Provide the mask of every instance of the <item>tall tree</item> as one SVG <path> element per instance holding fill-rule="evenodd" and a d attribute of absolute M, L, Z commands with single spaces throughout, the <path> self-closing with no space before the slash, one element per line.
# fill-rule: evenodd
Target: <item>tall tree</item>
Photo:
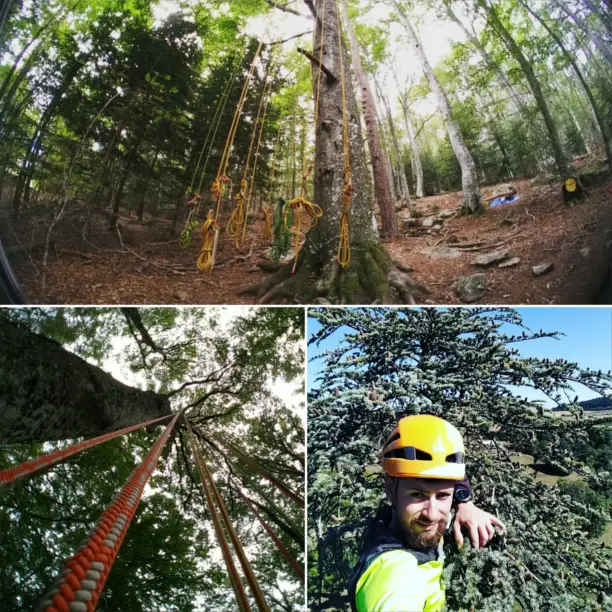
<path fill-rule="evenodd" d="M 435 96 L 438 107 L 444 119 L 444 123 L 454 152 L 461 167 L 464 198 L 462 208 L 465 213 L 474 213 L 480 211 L 482 206 L 482 201 L 478 185 L 478 180 L 475 163 L 469 150 L 466 145 L 446 95 L 440 85 L 427 58 L 420 42 L 407 14 L 397 0 L 391 0 L 391 3 L 397 11 L 412 48 L 418 57 L 431 89 Z"/>
<path fill-rule="evenodd" d="M 395 211 L 395 203 L 388 186 L 392 180 L 388 171 L 389 165 L 382 148 L 380 135 L 376 119 L 376 109 L 370 85 L 361 62 L 359 45 L 350 19 L 346 0 L 343 0 L 342 4 L 345 24 L 349 39 L 352 63 L 360 90 L 369 152 L 373 170 L 375 195 L 381 214 L 381 238 L 392 238 L 397 232 L 397 221 Z"/>

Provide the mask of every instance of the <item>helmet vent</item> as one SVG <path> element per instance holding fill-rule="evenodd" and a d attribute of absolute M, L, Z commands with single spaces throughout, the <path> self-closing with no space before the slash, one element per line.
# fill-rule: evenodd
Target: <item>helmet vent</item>
<path fill-rule="evenodd" d="M 463 464 L 464 462 L 464 453 L 460 452 L 456 452 L 446 457 L 446 462 L 449 463 L 454 463 Z"/>
<path fill-rule="evenodd" d="M 385 459 L 396 458 L 410 460 L 418 460 L 431 461 L 432 457 L 430 454 L 410 446 L 402 448 L 395 449 L 385 453 L 384 457 Z"/>

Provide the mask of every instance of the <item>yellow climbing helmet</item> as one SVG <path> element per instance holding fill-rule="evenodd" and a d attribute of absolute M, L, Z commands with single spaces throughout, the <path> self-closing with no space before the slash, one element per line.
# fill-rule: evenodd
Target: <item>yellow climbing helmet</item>
<path fill-rule="evenodd" d="M 454 426 L 441 418 L 431 415 L 412 415 L 401 419 L 389 437 L 382 451 L 383 470 L 392 477 L 402 477 L 444 479 L 462 481 L 465 477 L 465 466 L 464 462 L 465 452 L 462 436 Z"/>

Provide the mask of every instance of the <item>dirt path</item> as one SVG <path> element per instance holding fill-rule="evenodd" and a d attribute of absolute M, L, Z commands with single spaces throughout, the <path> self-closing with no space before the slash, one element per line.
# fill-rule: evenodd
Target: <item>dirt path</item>
<path fill-rule="evenodd" d="M 491 304 L 589 304 L 593 302 L 612 259 L 612 197 L 607 184 L 589 190 L 587 199 L 571 207 L 564 206 L 558 185 L 531 188 L 531 183 L 528 179 L 514 182 L 521 200 L 515 203 L 489 209 L 480 217 L 447 217 L 439 227 L 422 228 L 423 219 L 459 212 L 461 193 L 429 197 L 419 200 L 417 226 L 404 227 L 407 233 L 385 245 L 391 255 L 412 268 L 414 277 L 429 287 L 431 292 L 424 304 L 461 304 L 454 288 L 458 277 L 484 272 L 486 276 L 486 293 L 474 303 Z M 220 264 L 212 274 L 198 272 L 195 265 L 199 250 L 197 231 L 189 248 L 181 250 L 175 240 L 168 241 L 168 228 L 153 225 L 132 226 L 129 245 L 141 258 L 129 253 L 120 253 L 118 242 L 111 234 L 96 246 L 109 250 L 92 249 L 83 257 L 74 245 L 59 239 L 58 256 L 49 264 L 46 303 L 63 304 L 251 304 L 256 302 L 251 296 L 241 295 L 241 291 L 266 277 L 257 265 L 266 249 L 257 246 L 263 223 L 258 219 L 251 228 L 249 246 L 255 240 L 253 251 L 239 252 L 225 235 L 221 238 L 217 260 Z M 40 278 L 33 265 L 40 267 L 41 255 L 37 253 L 32 260 L 24 256 L 12 262 L 19 279 L 32 302 L 41 302 Z M 508 258 L 519 257 L 520 261 L 515 267 L 478 269 L 471 263 L 475 256 L 493 251 L 497 248 L 508 249 Z M 472 251 L 462 249 L 457 259 L 433 259 L 422 250 L 434 246 L 453 247 L 482 242 L 492 248 Z M 535 279 L 530 268 L 541 263 L 554 263 L 553 271 Z M 485 197 L 503 190 L 501 185 L 482 189 Z"/>

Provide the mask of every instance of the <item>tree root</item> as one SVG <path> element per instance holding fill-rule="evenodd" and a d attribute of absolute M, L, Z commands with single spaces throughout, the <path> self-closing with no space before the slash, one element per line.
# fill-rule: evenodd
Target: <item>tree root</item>
<path fill-rule="evenodd" d="M 430 293 L 426 286 L 415 281 L 409 274 L 412 269 L 398 261 L 393 261 L 378 242 L 353 251 L 353 260 L 350 265 L 343 269 L 337 263 L 335 258 L 323 265 L 315 254 L 303 253 L 294 274 L 291 274 L 293 262 L 282 266 L 278 271 L 262 282 L 247 288 L 241 293 L 258 296 L 260 304 L 283 303 L 311 304 L 316 303 L 343 304 L 417 304 L 415 296 Z"/>

